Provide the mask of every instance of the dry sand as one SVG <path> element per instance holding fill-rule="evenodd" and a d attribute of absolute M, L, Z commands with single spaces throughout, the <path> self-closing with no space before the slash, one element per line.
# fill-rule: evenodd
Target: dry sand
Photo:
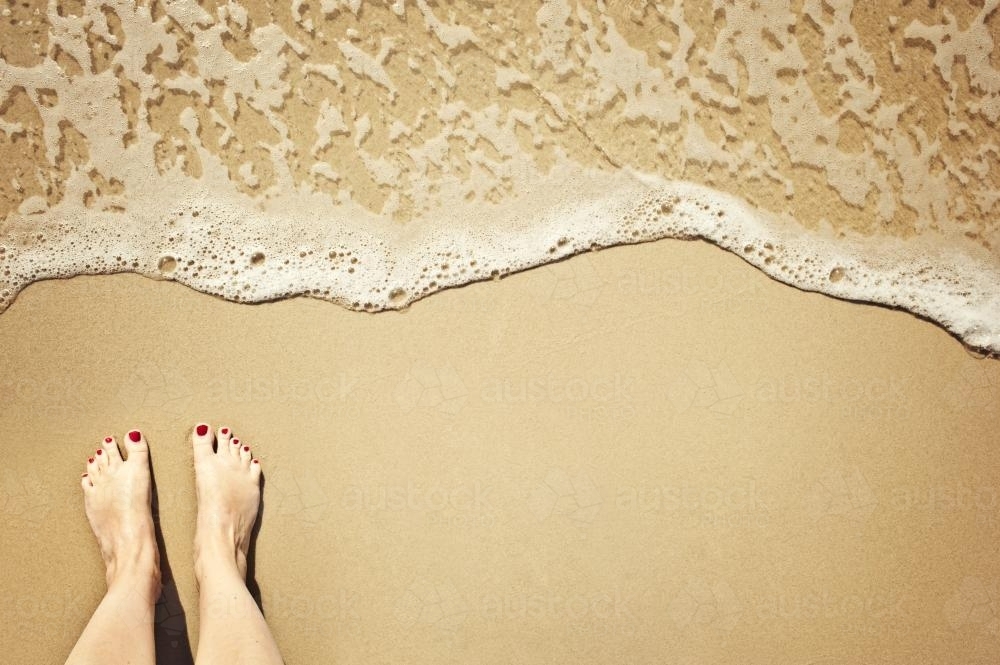
<path fill-rule="evenodd" d="M 777 284 L 729 254 L 703 244 L 668 241 L 589 254 L 505 279 L 446 292 L 400 313 L 363 314 L 304 299 L 254 306 L 232 304 L 178 286 L 133 276 L 90 277 L 33 284 L 0 319 L 2 434 L 0 629 L 4 663 L 61 663 L 103 593 L 103 570 L 83 512 L 78 480 L 86 457 L 103 435 L 141 428 L 150 441 L 168 575 L 158 626 L 163 663 L 183 662 L 199 637 L 196 594 L 190 563 L 195 508 L 189 429 L 197 420 L 228 424 L 253 445 L 265 464 L 264 507 L 253 572 L 271 625 L 288 663 L 637 663 L 694 662 L 842 663 L 993 662 L 1000 660 L 997 545 L 1000 528 L 1000 362 L 975 359 L 941 329 L 904 313 L 838 301 Z"/>

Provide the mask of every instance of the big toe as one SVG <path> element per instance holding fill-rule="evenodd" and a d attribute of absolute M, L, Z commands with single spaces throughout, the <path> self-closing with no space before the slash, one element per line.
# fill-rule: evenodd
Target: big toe
<path fill-rule="evenodd" d="M 143 434 L 138 430 L 130 430 L 125 437 L 126 449 L 130 456 L 133 454 L 144 454 L 148 453 L 148 445 Z"/>
<path fill-rule="evenodd" d="M 213 452 L 212 448 L 213 436 L 210 426 L 205 423 L 199 423 L 194 428 L 192 432 L 192 445 L 196 458 L 200 458 Z"/>

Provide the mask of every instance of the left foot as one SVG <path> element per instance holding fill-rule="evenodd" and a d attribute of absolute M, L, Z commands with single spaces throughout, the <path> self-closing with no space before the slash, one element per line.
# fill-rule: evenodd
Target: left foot
<path fill-rule="evenodd" d="M 126 435 L 124 445 L 128 457 L 123 460 L 114 437 L 106 437 L 99 448 L 88 458 L 87 469 L 81 480 L 84 492 L 86 514 L 97 539 L 106 567 L 106 576 L 109 590 L 119 585 L 128 585 L 134 591 L 155 602 L 160 592 L 159 558 L 150 506 L 151 489 L 148 446 L 140 432 L 133 430 Z"/>

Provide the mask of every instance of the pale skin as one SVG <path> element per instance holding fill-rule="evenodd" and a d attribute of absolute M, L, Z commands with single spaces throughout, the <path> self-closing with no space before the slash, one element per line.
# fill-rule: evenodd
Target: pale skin
<path fill-rule="evenodd" d="M 195 659 L 198 665 L 231 665 L 237 662 L 257 665 L 281 665 L 282 660 L 272 634 L 246 585 L 247 553 L 260 502 L 261 464 L 226 426 L 214 433 L 204 422 L 193 429 L 192 439 L 198 506 L 193 569 L 199 586 L 200 638 Z M 89 460 L 82 481 L 86 514 L 97 539 L 106 568 L 107 592 L 67 659 L 67 665 L 153 665 L 155 661 L 153 622 L 155 604 L 160 594 L 159 556 L 150 506 L 151 488 L 148 445 L 141 432 L 133 430 L 123 438 L 124 459 L 114 438 L 107 436 Z"/>

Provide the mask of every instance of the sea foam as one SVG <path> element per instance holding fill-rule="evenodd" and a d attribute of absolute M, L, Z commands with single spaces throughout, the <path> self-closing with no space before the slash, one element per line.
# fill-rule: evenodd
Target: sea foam
<path fill-rule="evenodd" d="M 366 3 L 325 0 L 317 4 L 91 2 L 5 10 L 0 85 L 0 309 L 32 280 L 127 271 L 179 282 L 232 300 L 250 303 L 305 294 L 367 311 L 398 308 L 444 288 L 499 276 L 597 248 L 669 237 L 709 240 L 787 284 L 840 297 L 899 307 L 938 322 L 972 346 L 1000 353 L 1000 229 L 994 218 L 1000 198 L 1000 74 L 992 65 L 997 7 L 874 9 L 841 2 L 805 1 L 795 14 L 787 3 L 575 2 L 552 0 L 513 10 L 501 4 Z"/>

